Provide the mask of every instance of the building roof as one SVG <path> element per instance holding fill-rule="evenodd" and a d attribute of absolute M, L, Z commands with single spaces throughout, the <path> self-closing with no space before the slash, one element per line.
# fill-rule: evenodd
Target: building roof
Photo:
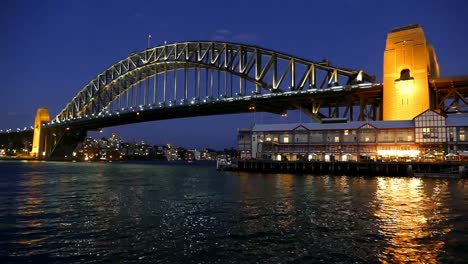
<path fill-rule="evenodd" d="M 337 130 L 354 129 L 358 129 L 366 124 L 368 124 L 379 129 L 387 129 L 410 128 L 414 128 L 415 125 L 413 120 L 400 120 L 396 121 L 357 121 L 341 123 L 297 123 L 275 124 L 256 124 L 251 130 L 255 132 L 266 131 L 290 131 L 294 130 L 299 127 L 303 127 L 309 130 Z M 455 116 L 451 115 L 446 119 L 447 121 L 446 125 L 459 127 L 464 126 L 468 127 L 468 115 L 457 115 Z"/>
<path fill-rule="evenodd" d="M 300 125 L 302 125 L 298 123 L 290 123 L 286 124 L 265 124 L 257 125 L 257 124 L 253 126 L 252 131 L 287 131 L 292 130 Z"/>
<path fill-rule="evenodd" d="M 414 123 L 413 120 L 400 120 L 396 121 L 374 121 L 368 122 L 378 128 L 383 129 L 407 128 L 414 127 Z"/>
<path fill-rule="evenodd" d="M 319 123 L 299 123 L 277 124 L 258 124 L 253 127 L 251 131 L 291 131 L 295 129 L 300 126 L 307 128 L 309 130 L 336 130 L 353 129 L 357 129 L 361 127 L 366 124 L 369 124 L 377 128 L 388 128 L 386 129 L 395 128 L 407 128 L 414 127 L 413 120 L 405 120 L 403 121 L 357 121 L 342 123 L 325 123 L 327 124 Z"/>
<path fill-rule="evenodd" d="M 468 115 L 464 114 L 460 115 L 450 115 L 447 119 L 446 124 L 447 126 L 456 127 L 461 127 L 463 126 L 468 127 Z"/>

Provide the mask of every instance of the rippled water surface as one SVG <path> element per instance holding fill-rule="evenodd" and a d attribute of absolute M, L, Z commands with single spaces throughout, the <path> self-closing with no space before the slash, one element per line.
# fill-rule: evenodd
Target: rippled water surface
<path fill-rule="evenodd" d="M 200 165 L 24 162 L 0 161 L 0 262 L 89 263 L 97 262 L 164 263 L 316 263 L 373 263 L 377 262 L 466 263 L 468 256 L 468 180 L 457 180 L 377 177 L 373 178 L 313 176 L 307 175 L 238 173 L 218 172 L 211 166 Z"/>

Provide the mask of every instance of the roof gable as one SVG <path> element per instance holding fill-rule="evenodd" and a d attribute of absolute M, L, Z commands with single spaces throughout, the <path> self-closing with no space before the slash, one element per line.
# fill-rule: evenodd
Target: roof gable
<path fill-rule="evenodd" d="M 377 128 L 369 123 L 366 123 L 361 126 L 357 128 L 359 129 L 375 129 Z"/>
<path fill-rule="evenodd" d="M 302 125 L 303 124 L 299 125 L 292 130 L 299 131 L 308 131 L 308 129 L 304 126 Z"/>
<path fill-rule="evenodd" d="M 415 120 L 421 117 L 422 116 L 430 114 L 436 114 L 442 117 L 446 118 L 448 117 L 440 113 L 438 113 L 430 109 L 427 109 L 427 110 L 414 117 L 413 120 Z"/>

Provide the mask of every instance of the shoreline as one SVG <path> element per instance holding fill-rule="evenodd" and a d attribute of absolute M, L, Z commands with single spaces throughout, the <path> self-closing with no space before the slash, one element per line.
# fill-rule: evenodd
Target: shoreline
<path fill-rule="evenodd" d="M 408 177 L 435 178 L 468 178 L 468 162 L 371 162 L 367 161 L 363 162 L 339 162 L 309 161 L 305 162 L 295 161 L 248 160 L 239 160 L 231 166 L 224 166 L 218 170 L 228 171 L 249 172 L 280 173 L 296 173 L 303 174 L 322 175 L 326 174 L 334 176 L 385 176 Z M 77 160 L 42 160 L 29 157 L 1 156 L 0 161 L 13 161 L 48 162 L 46 161 L 61 162 L 94 163 L 128 163 L 139 162 L 161 164 L 203 164 L 216 162 L 207 160 L 191 161 L 141 160 L 136 159 L 118 160 L 95 160 L 91 161 Z"/>

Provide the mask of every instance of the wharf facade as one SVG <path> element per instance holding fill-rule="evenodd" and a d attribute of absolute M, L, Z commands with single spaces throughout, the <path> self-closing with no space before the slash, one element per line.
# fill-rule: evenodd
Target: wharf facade
<path fill-rule="evenodd" d="M 288 124 L 256 125 L 249 129 L 238 129 L 238 145 L 240 160 L 251 160 L 293 162 L 372 162 L 376 161 L 387 162 L 459 162 L 464 163 L 468 162 L 468 115 L 456 115 L 448 117 L 431 110 L 427 110 L 411 120 L 393 121 L 360 121 L 341 123 L 312 123 Z"/>
<path fill-rule="evenodd" d="M 298 173 L 302 174 L 329 175 L 366 176 L 409 176 L 432 177 L 455 178 L 468 177 L 468 164 L 456 162 L 437 163 L 431 162 L 373 162 L 369 161 L 357 162 L 339 162 L 311 161 L 283 161 L 261 160 L 239 160 L 235 169 L 242 171 L 250 171 L 270 173 Z"/>

